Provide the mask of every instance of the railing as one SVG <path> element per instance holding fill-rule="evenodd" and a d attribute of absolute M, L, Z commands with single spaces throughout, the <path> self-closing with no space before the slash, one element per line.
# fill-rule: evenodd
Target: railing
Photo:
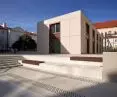
<path fill-rule="evenodd" d="M 114 52 L 113 46 L 112 45 L 109 39 L 110 36 L 114 34 L 109 34 L 105 33 L 104 42 L 104 44 L 103 51 L 108 52 Z"/>

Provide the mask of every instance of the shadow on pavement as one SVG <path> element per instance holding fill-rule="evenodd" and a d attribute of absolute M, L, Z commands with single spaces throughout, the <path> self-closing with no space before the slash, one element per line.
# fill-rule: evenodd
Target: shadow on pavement
<path fill-rule="evenodd" d="M 16 89 L 18 87 L 13 86 L 12 84 L 7 81 L 1 81 L 0 79 L 0 97 L 6 97 L 4 96 Z"/>

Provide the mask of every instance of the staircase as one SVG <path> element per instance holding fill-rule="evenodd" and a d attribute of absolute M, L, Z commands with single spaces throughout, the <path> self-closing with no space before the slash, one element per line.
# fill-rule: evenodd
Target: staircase
<path fill-rule="evenodd" d="M 23 58 L 24 57 L 13 55 L 0 55 L 0 69 L 3 69 L 15 67 L 22 66 L 18 61 L 18 60 L 22 60 Z"/>

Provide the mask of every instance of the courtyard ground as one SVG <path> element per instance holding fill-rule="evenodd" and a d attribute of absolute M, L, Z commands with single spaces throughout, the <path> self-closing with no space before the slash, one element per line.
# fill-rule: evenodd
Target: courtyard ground
<path fill-rule="evenodd" d="M 22 67 L 15 67 L 17 68 L 5 69 L 1 69 L 0 72 L 0 97 L 117 97 L 117 84 L 115 83 L 107 83 L 94 81 L 83 78 L 72 78 L 58 75 L 49 73 L 47 72 L 38 71 Z"/>

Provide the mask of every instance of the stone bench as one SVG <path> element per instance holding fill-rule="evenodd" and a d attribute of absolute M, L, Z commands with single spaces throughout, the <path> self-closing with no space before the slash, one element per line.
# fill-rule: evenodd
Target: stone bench
<path fill-rule="evenodd" d="M 30 60 L 22 60 L 22 63 L 30 64 L 35 65 L 39 65 L 40 63 L 44 63 L 44 61 L 40 61 Z"/>
<path fill-rule="evenodd" d="M 74 57 L 70 57 L 70 60 L 77 61 L 83 61 L 96 62 L 103 62 L 103 58 L 101 57 L 87 57 L 79 56 L 81 57 L 77 56 L 72 56 Z"/>

